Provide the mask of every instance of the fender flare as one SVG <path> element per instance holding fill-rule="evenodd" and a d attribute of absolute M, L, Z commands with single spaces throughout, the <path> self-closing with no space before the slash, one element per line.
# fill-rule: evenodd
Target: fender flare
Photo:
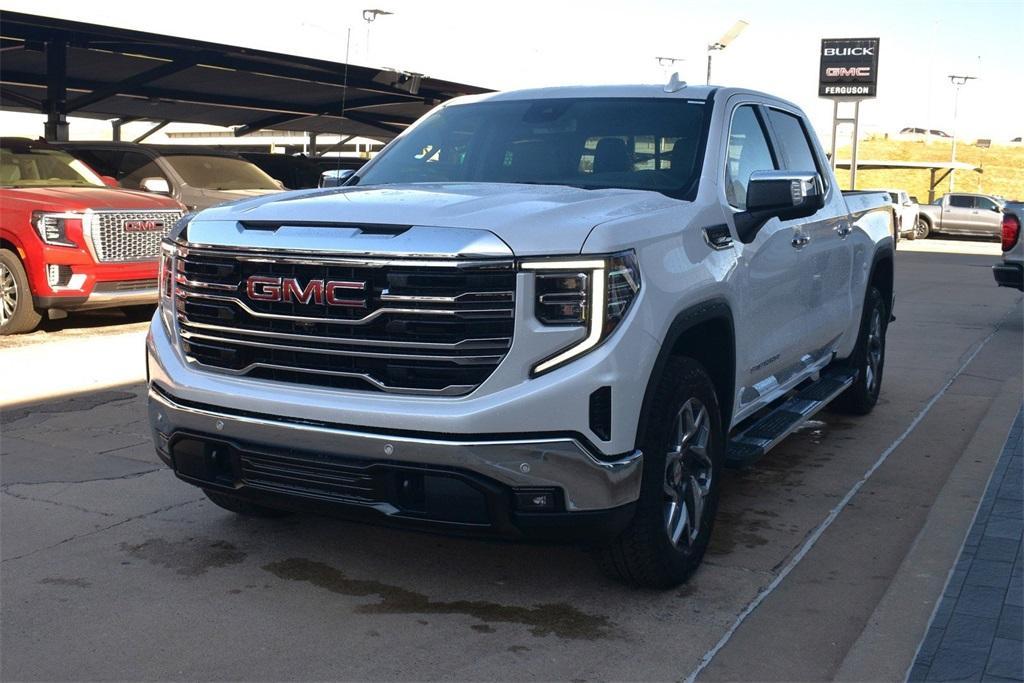
<path fill-rule="evenodd" d="M 720 408 L 723 413 L 723 425 L 728 431 L 733 405 L 733 398 L 735 391 L 735 331 L 734 318 L 731 307 L 726 299 L 718 297 L 710 299 L 686 308 L 676 315 L 666 333 L 646 385 L 635 437 L 636 447 L 639 448 L 639 442 L 646 429 L 657 382 L 660 378 L 669 359 L 672 355 L 676 344 L 685 333 L 699 325 L 711 321 L 721 321 L 727 324 L 732 345 L 730 352 L 732 363 L 728 370 L 728 380 L 724 383 L 732 386 L 728 396 L 719 396 Z"/>
<path fill-rule="evenodd" d="M 886 260 L 890 262 L 892 268 L 893 278 L 888 298 L 886 302 L 890 316 L 892 315 L 895 301 L 895 255 L 893 246 L 884 242 L 875 249 L 865 286 L 865 297 L 868 288 L 874 281 L 878 266 L 881 261 Z"/>

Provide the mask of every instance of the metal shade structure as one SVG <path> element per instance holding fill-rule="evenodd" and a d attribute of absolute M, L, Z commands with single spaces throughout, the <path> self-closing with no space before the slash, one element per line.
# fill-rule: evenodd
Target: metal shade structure
<path fill-rule="evenodd" d="M 915 170 L 928 170 L 930 174 L 928 203 L 932 203 L 935 198 L 935 192 L 937 185 L 955 170 L 972 171 L 981 174 L 984 168 L 965 162 L 932 162 L 877 160 L 858 161 L 856 166 L 860 170 L 896 170 L 900 169 Z M 851 161 L 838 161 L 834 164 L 836 168 L 850 169 Z M 940 174 L 941 170 L 946 172 Z"/>
<path fill-rule="evenodd" d="M 488 92 L 486 88 L 440 80 L 416 74 L 346 64 L 111 27 L 0 10 L 0 109 L 47 114 L 46 138 L 67 139 L 66 115 L 115 120 L 120 124 L 140 120 L 186 122 L 236 128 L 236 136 L 263 129 L 366 137 L 381 140 L 391 139 L 436 104 L 457 96 Z"/>

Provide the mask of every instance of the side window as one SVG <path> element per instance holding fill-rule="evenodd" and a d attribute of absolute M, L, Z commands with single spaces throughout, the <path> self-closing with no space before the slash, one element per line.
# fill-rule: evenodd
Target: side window
<path fill-rule="evenodd" d="M 125 153 L 119 168 L 118 177 L 123 187 L 130 189 L 140 189 L 140 183 L 144 178 L 153 177 L 166 177 L 164 173 L 160 170 L 156 162 L 146 155 L 134 152 Z"/>
<path fill-rule="evenodd" d="M 822 176 L 823 181 L 827 181 L 827 174 L 823 173 L 818 163 L 812 148 L 807 131 L 798 117 L 776 109 L 769 109 L 769 116 L 783 153 L 785 161 L 785 169 L 793 171 L 816 171 Z"/>
<path fill-rule="evenodd" d="M 70 152 L 75 156 L 80 159 L 99 174 L 117 178 L 117 174 L 118 166 L 122 152 L 114 150 L 96 149 L 71 149 Z"/>
<path fill-rule="evenodd" d="M 730 205 L 741 210 L 746 210 L 746 198 L 750 177 L 753 172 L 763 170 L 777 170 L 778 168 L 768 143 L 766 135 L 758 114 L 753 106 L 746 105 L 736 108 L 734 113 L 729 136 L 725 173 L 725 193 Z"/>
<path fill-rule="evenodd" d="M 949 195 L 949 206 L 957 208 L 974 208 L 973 197 L 962 195 Z"/>
<path fill-rule="evenodd" d="M 991 200 L 985 197 L 976 197 L 976 204 L 977 208 L 982 210 L 991 211 L 997 210 L 997 205 Z"/>

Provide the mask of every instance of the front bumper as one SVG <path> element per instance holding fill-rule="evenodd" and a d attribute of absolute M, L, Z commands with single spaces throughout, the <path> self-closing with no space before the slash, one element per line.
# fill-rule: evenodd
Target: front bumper
<path fill-rule="evenodd" d="M 629 521 L 641 482 L 642 454 L 636 451 L 612 463 L 597 459 L 574 438 L 452 438 L 441 435 L 361 431 L 342 425 L 235 411 L 184 402 L 153 386 L 150 391 L 150 421 L 159 455 L 185 482 L 273 505 L 305 508 L 311 505 L 384 521 L 509 537 L 554 537 L 587 540 L 615 535 Z M 529 499 L 538 494 L 549 494 L 550 506 L 540 511 L 531 509 Z M 418 490 L 416 500 L 403 499 L 403 490 Z"/>
<path fill-rule="evenodd" d="M 992 266 L 995 280 L 999 286 L 1015 288 L 1024 291 L 1024 265 L 1017 263 L 1005 262 Z"/>
<path fill-rule="evenodd" d="M 157 291 L 156 280 L 140 280 L 138 281 L 110 282 L 97 282 L 89 294 L 85 295 L 74 293 L 67 295 L 47 295 L 34 297 L 36 308 L 45 309 L 51 308 L 72 311 L 86 310 L 122 306 L 157 304 Z"/>

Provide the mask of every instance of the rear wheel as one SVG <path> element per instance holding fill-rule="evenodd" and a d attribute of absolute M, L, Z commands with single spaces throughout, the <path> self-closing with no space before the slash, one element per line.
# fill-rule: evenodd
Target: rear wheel
<path fill-rule="evenodd" d="M 37 327 L 42 316 L 35 310 L 33 300 L 26 273 L 20 260 L 14 252 L 0 248 L 0 335 L 16 334 L 31 331 Z"/>
<path fill-rule="evenodd" d="M 870 413 L 877 402 L 880 390 L 884 368 L 885 354 L 885 337 L 887 329 L 887 308 L 880 290 L 871 285 L 866 295 L 860 333 L 854 352 L 847 363 L 858 372 L 857 380 L 833 402 L 833 408 L 841 412 L 861 415 Z"/>
<path fill-rule="evenodd" d="M 914 235 L 914 239 L 924 239 L 929 237 L 931 232 L 931 224 L 926 219 L 919 217 L 915 226 Z"/>
<path fill-rule="evenodd" d="M 634 518 L 623 533 L 599 552 L 602 566 L 612 577 L 635 585 L 656 588 L 669 588 L 685 581 L 700 564 L 709 540 L 717 508 L 724 449 L 720 414 L 713 383 L 702 366 L 690 358 L 676 358 L 670 361 L 657 388 L 641 447 L 644 454 L 644 467 L 640 498 Z"/>
<path fill-rule="evenodd" d="M 223 493 L 204 489 L 205 494 L 209 500 L 219 507 L 243 516 L 265 518 L 279 518 L 289 516 L 292 512 L 260 505 Z"/>

